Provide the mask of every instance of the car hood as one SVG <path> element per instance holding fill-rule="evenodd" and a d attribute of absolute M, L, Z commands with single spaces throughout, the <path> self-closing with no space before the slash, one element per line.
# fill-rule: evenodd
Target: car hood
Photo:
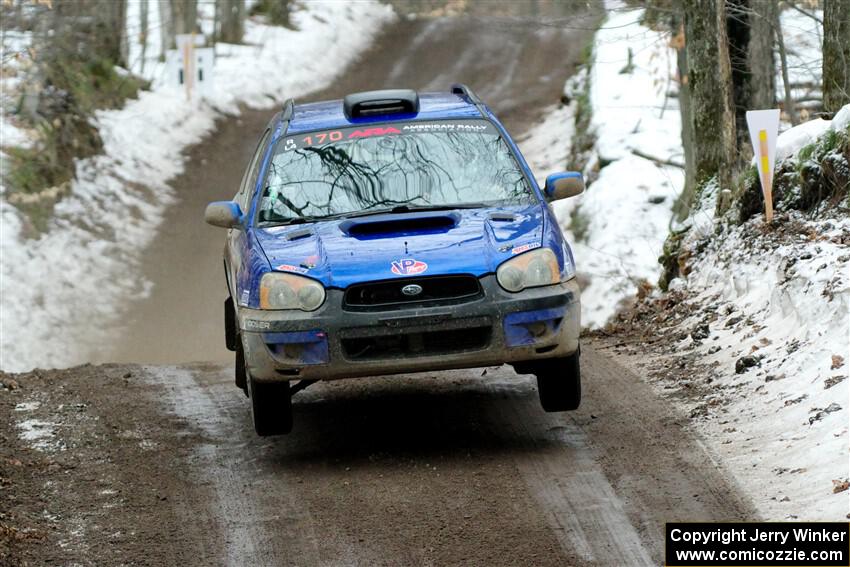
<path fill-rule="evenodd" d="M 543 234 L 544 210 L 541 204 L 447 211 L 377 215 L 350 219 L 257 229 L 257 238 L 273 270 L 303 274 L 320 281 L 327 287 L 343 289 L 354 283 L 417 276 L 453 274 L 471 274 L 477 276 L 495 272 L 498 265 L 511 256 L 540 246 Z"/>

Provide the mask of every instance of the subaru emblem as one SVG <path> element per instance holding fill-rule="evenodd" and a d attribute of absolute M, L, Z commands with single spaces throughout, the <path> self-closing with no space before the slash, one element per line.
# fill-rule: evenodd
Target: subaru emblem
<path fill-rule="evenodd" d="M 413 297 L 419 295 L 422 291 L 422 287 L 418 285 L 414 284 L 405 285 L 401 290 L 404 295 Z"/>

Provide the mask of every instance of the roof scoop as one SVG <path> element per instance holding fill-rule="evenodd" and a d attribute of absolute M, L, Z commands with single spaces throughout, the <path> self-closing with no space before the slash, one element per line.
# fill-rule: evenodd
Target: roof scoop
<path fill-rule="evenodd" d="M 354 93 L 346 95 L 343 101 L 343 110 L 348 119 L 380 115 L 403 114 L 414 114 L 419 112 L 419 98 L 417 92 L 411 89 L 394 89 L 390 90 L 382 90 Z"/>

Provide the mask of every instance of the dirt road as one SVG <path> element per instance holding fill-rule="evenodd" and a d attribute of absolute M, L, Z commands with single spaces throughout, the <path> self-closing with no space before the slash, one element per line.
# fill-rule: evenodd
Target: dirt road
<path fill-rule="evenodd" d="M 672 412 L 640 378 L 610 358 L 611 343 L 587 341 L 584 351 L 586 394 L 582 409 L 572 414 L 544 414 L 539 407 L 533 380 L 504 367 L 317 384 L 295 397 L 296 430 L 288 437 L 265 439 L 253 435 L 246 399 L 233 387 L 230 367 L 204 364 L 147 367 L 106 365 L 15 376 L 18 388 L 0 395 L 3 443 L 0 472 L 10 509 L 0 521 L 26 535 L 12 549 L 33 564 L 345 565 L 658 565 L 661 561 L 664 522 L 678 519 L 716 521 L 754 518 L 754 514 L 686 427 L 687 419 Z"/>
<path fill-rule="evenodd" d="M 247 401 L 233 385 L 229 356 L 223 348 L 220 311 L 223 288 L 219 259 L 223 234 L 200 223 L 206 201 L 232 196 L 246 159 L 270 113 L 264 110 L 223 122 L 215 135 L 192 150 L 186 172 L 175 182 L 184 199 L 173 210 L 145 263 L 146 273 L 156 284 L 152 298 L 134 309 L 109 358 L 123 363 L 0 377 L 0 485 L 5 499 L 0 515 L 0 564 L 253 565 L 660 565 L 664 521 L 753 519 L 754 513 L 687 427 L 687 418 L 674 413 L 637 374 L 615 361 L 613 343 L 588 339 L 583 348 L 584 404 L 573 414 L 546 414 L 540 409 L 533 380 L 505 367 L 347 381 L 314 385 L 295 397 L 295 431 L 285 438 L 260 439 L 252 431 Z M 511 130 L 519 134 L 544 106 L 556 100 L 590 33 L 584 30 L 509 26 L 499 19 L 407 20 L 391 30 L 359 64 L 316 99 L 372 87 L 444 88 L 458 78 L 472 84 L 502 114 Z"/>

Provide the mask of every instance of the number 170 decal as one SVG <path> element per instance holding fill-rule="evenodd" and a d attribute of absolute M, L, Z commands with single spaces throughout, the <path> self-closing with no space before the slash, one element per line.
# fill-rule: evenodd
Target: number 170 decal
<path fill-rule="evenodd" d="M 303 138 L 304 146 L 321 145 L 327 142 L 334 142 L 341 141 L 343 137 L 343 133 L 340 131 L 333 131 L 329 132 L 321 132 Z"/>

